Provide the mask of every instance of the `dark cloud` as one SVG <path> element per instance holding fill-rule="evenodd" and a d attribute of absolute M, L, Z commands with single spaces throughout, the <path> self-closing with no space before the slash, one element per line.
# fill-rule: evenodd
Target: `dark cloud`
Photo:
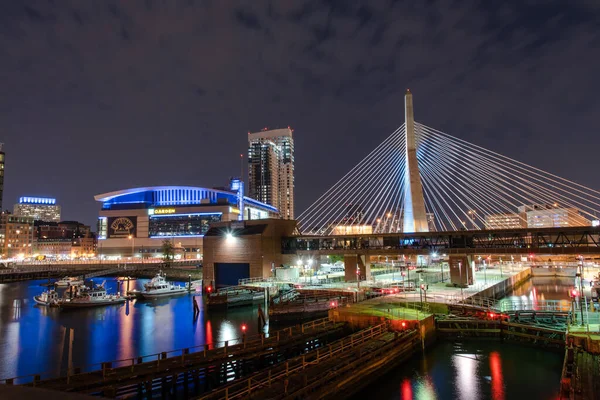
<path fill-rule="evenodd" d="M 403 93 L 408 86 L 414 93 L 416 119 L 427 125 L 597 189 L 600 181 L 594 173 L 582 172 L 582 162 L 593 171 L 599 139 L 596 131 L 600 86 L 600 8 L 597 1 L 528 0 L 443 2 L 313 0 L 299 1 L 117 1 L 68 0 L 53 2 L 27 0 L 2 2 L 0 6 L 0 130 L 7 154 L 5 204 L 10 205 L 20 194 L 56 195 L 63 205 L 65 217 L 92 222 L 97 214 L 93 194 L 138 185 L 171 184 L 223 185 L 228 177 L 239 173 L 239 153 L 245 151 L 247 131 L 269 126 L 293 126 L 296 140 L 297 207 L 299 213 L 403 121 Z"/>

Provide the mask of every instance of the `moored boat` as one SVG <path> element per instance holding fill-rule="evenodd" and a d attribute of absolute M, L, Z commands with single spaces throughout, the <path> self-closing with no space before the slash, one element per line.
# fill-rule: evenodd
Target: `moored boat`
<path fill-rule="evenodd" d="M 78 286 L 84 284 L 84 280 L 80 277 L 72 277 L 66 276 L 59 280 L 54 283 L 55 286 L 58 287 Z"/>
<path fill-rule="evenodd" d="M 142 298 L 155 298 L 176 295 L 183 294 L 187 292 L 188 290 L 185 286 L 175 285 L 172 283 L 167 281 L 165 276 L 161 271 L 149 282 L 144 285 L 145 289 L 141 293 Z"/>
<path fill-rule="evenodd" d="M 97 285 L 90 287 L 80 287 L 75 296 L 68 298 L 61 299 L 58 304 L 62 308 L 82 308 L 104 306 L 124 303 L 127 299 L 119 294 L 112 295 L 107 293 L 103 283 L 102 285 Z"/>
<path fill-rule="evenodd" d="M 37 296 L 32 297 L 36 303 L 36 304 L 53 307 L 54 306 L 58 306 L 60 300 L 58 294 L 55 290 L 51 289 L 51 290 L 44 291 L 44 292 Z"/>

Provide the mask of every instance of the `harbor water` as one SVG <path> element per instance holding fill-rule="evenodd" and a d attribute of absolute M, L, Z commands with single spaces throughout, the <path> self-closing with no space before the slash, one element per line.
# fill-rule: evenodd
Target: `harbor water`
<path fill-rule="evenodd" d="M 410 400 L 454 400 L 481 400 L 485 399 L 504 400 L 516 399 L 541 400 L 558 399 L 562 364 L 564 354 L 560 352 L 551 352 L 538 348 L 495 341 L 471 339 L 464 341 L 440 341 L 423 353 L 419 352 L 408 361 L 400 365 L 354 396 L 355 400 L 370 398 L 381 400 L 393 399 Z"/>
<path fill-rule="evenodd" d="M 151 300 L 131 300 L 124 304 L 82 309 L 63 310 L 36 305 L 32 298 L 46 289 L 40 285 L 47 282 L 42 280 L 0 284 L 0 378 L 14 377 L 43 372 L 66 370 L 69 356 L 69 335 L 72 328 L 73 340 L 71 355 L 73 367 L 82 366 L 120 359 L 125 359 L 211 343 L 222 343 L 242 336 L 242 325 L 246 326 L 248 335 L 258 333 L 256 306 L 225 311 L 207 311 L 200 296 L 196 296 L 200 311 L 198 317 L 194 319 L 192 295 L 188 294 Z M 117 291 L 117 281 L 114 277 L 104 278 L 94 278 L 95 284 L 106 280 L 105 287 L 110 294 Z M 130 280 L 130 289 L 142 290 L 148 279 Z"/>
<path fill-rule="evenodd" d="M 516 399 L 541 400 L 558 399 L 564 353 L 530 346 L 485 339 L 470 339 L 458 341 L 441 340 L 424 352 L 418 352 L 408 361 L 398 366 L 356 395 L 355 400 L 371 397 L 383 400 L 390 399 L 413 400 L 453 399 L 476 400 L 484 399 L 505 400 Z M 546 300 L 562 300 L 569 303 L 569 291 L 574 285 L 574 278 L 533 277 L 500 301 L 511 301 L 528 302 L 534 305 Z"/>
<path fill-rule="evenodd" d="M 33 297 L 46 289 L 42 286 L 44 280 L 0 284 L 0 379 L 44 372 L 65 371 L 71 357 L 74 368 L 113 360 L 127 359 L 210 343 L 222 343 L 242 336 L 242 325 L 246 326 L 248 335 L 258 333 L 257 307 L 247 307 L 223 311 L 207 310 L 200 295 L 197 299 L 201 313 L 194 319 L 192 295 L 188 294 L 152 300 L 133 300 L 121 305 L 84 309 L 64 310 L 35 305 Z M 388 377 L 370 386 L 368 390 L 379 392 L 382 398 L 397 398 L 400 389 L 414 396 L 401 398 L 443 399 L 462 398 L 476 399 L 491 398 L 524 398 L 519 396 L 511 397 L 517 386 L 525 386 L 524 390 L 538 390 L 541 397 L 531 396 L 526 398 L 550 398 L 558 386 L 562 355 L 534 348 L 528 348 L 497 342 L 440 342 L 424 354 L 420 354 L 391 372 Z M 572 279 L 534 278 L 515 291 L 511 296 L 533 299 L 568 299 L 568 290 L 572 285 Z M 114 277 L 93 279 L 98 284 L 105 280 L 109 294 L 117 291 L 117 281 Z M 148 279 L 131 280 L 129 289 L 141 289 Z M 72 349 L 69 353 L 69 335 L 72 331 L 73 337 Z M 495 393 L 504 393 L 504 397 L 493 397 Z M 496 384 L 499 376 L 503 384 Z"/>

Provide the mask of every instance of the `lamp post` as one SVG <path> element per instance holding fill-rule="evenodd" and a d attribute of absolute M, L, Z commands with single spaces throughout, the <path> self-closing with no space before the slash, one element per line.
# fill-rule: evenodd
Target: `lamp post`
<path fill-rule="evenodd" d="M 487 285 L 487 266 L 484 261 L 484 285 Z"/>
<path fill-rule="evenodd" d="M 584 296 L 583 291 L 583 287 L 582 283 L 583 279 L 583 258 L 584 257 L 580 256 L 580 261 L 578 262 L 579 272 L 579 298 L 578 298 L 580 306 L 580 313 L 581 321 L 580 325 L 584 327 L 583 299 Z"/>
<path fill-rule="evenodd" d="M 471 222 L 473 229 L 476 229 L 475 224 L 475 219 L 476 211 L 474 210 L 469 210 L 468 212 L 469 218 Z"/>
<path fill-rule="evenodd" d="M 133 261 L 134 255 L 134 250 L 135 240 L 134 236 L 130 234 L 128 237 L 128 239 L 132 241 L 132 244 L 131 249 L 132 253 L 131 257 Z"/>
<path fill-rule="evenodd" d="M 464 301 L 463 289 L 462 274 L 462 262 L 459 261 L 458 263 L 459 271 L 460 280 L 461 294 L 461 300 Z"/>

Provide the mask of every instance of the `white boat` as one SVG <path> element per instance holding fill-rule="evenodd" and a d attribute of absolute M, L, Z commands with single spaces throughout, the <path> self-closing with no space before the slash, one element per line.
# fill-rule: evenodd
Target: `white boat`
<path fill-rule="evenodd" d="M 80 286 L 75 295 L 71 298 L 67 297 L 60 300 L 58 304 L 62 308 L 81 308 L 112 305 L 124 303 L 127 299 L 119 294 L 113 295 L 109 295 L 104 287 L 104 283 L 101 285 L 96 285 L 91 288 Z M 64 294 L 68 297 L 68 292 Z"/>
<path fill-rule="evenodd" d="M 50 290 L 45 291 L 41 294 L 33 297 L 34 300 L 37 304 L 47 306 L 53 307 L 54 306 L 58 306 L 60 301 L 58 293 L 54 290 L 52 289 Z"/>
<path fill-rule="evenodd" d="M 58 287 L 79 286 L 84 284 L 84 280 L 80 277 L 69 277 L 67 276 L 55 282 L 54 284 L 57 288 Z"/>
<path fill-rule="evenodd" d="M 185 286 L 175 285 L 167 281 L 161 270 L 150 282 L 144 285 L 145 289 L 141 292 L 141 296 L 145 298 L 154 298 L 182 294 L 186 293 L 188 290 Z"/>

